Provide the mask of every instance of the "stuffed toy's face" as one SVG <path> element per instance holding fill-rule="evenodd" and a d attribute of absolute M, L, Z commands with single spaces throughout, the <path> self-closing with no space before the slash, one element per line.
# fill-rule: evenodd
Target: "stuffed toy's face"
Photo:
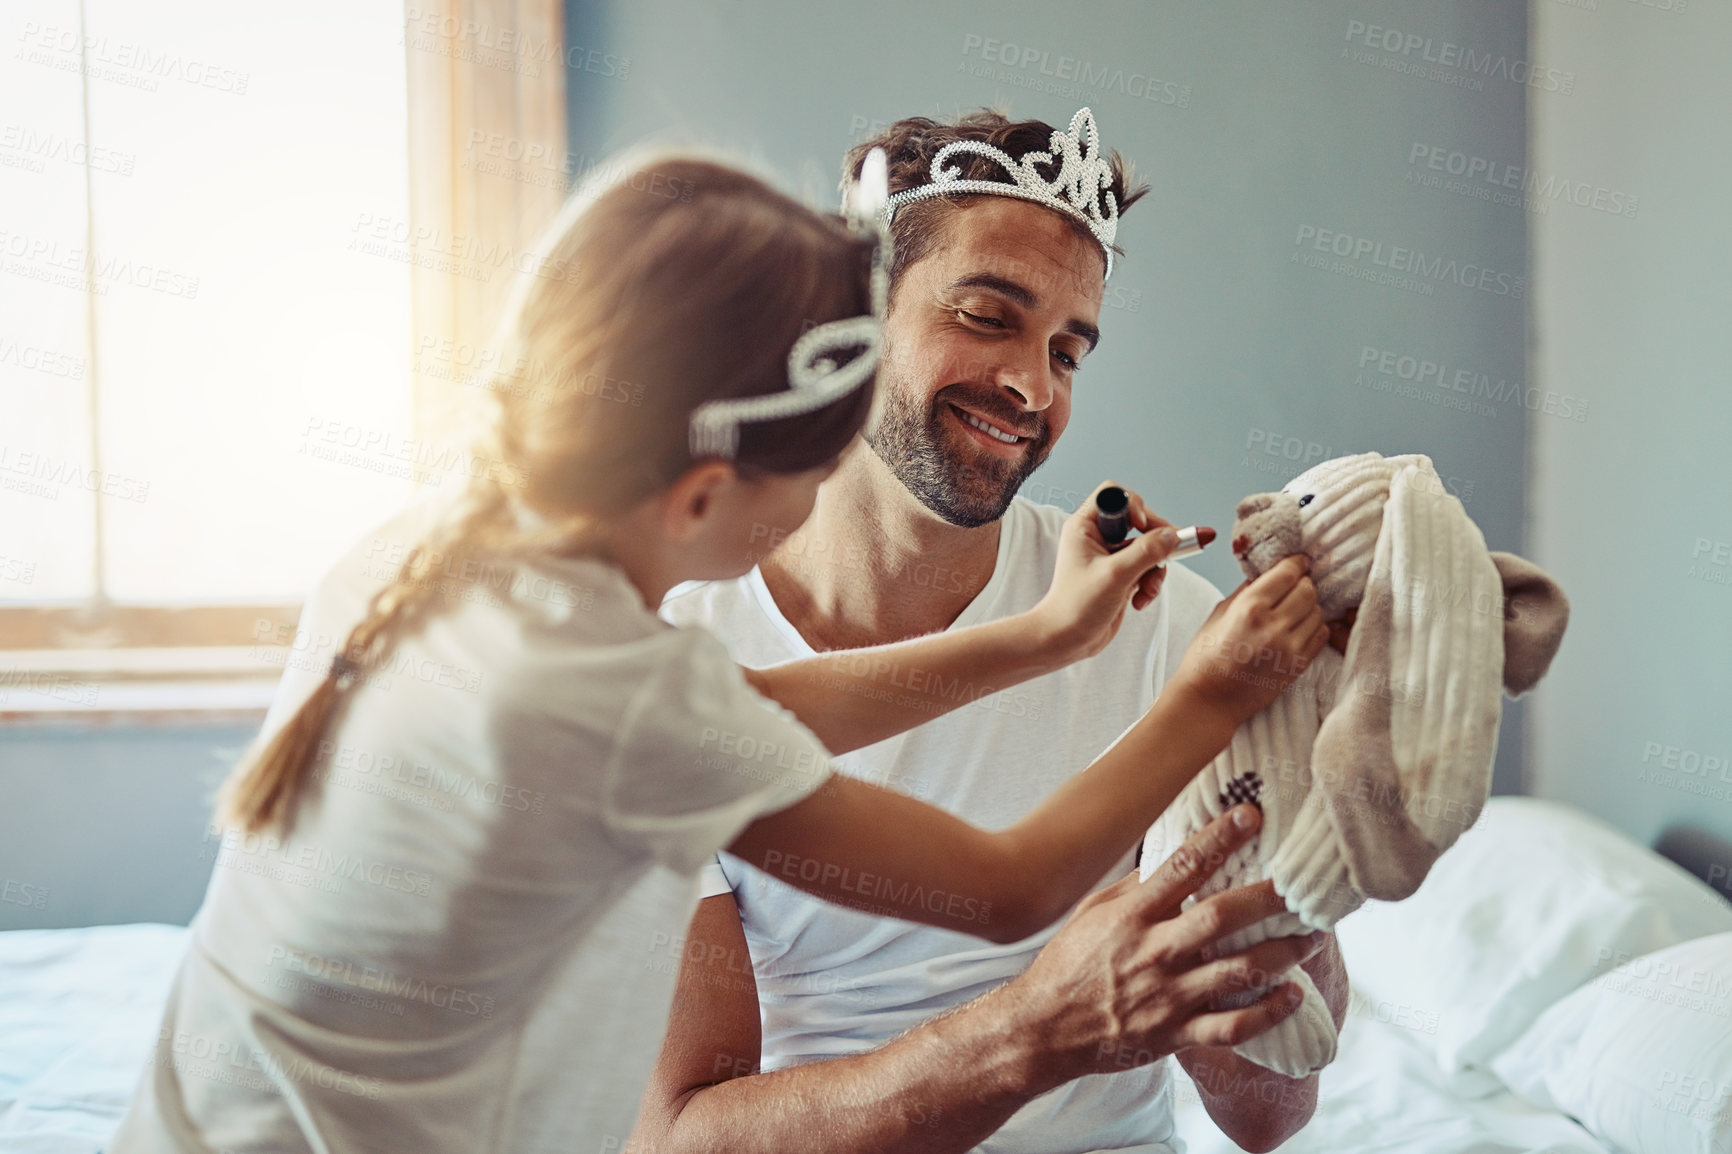
<path fill-rule="evenodd" d="M 1332 643 L 1343 652 L 1370 578 L 1393 479 L 1407 471 L 1406 485 L 1460 507 L 1438 478 L 1429 459 L 1421 454 L 1385 457 L 1373 452 L 1325 461 L 1296 477 L 1278 492 L 1252 495 L 1238 505 L 1231 547 L 1247 577 L 1254 579 L 1285 557 L 1302 551 L 1312 560 L 1311 575 L 1325 621 L 1331 625 Z M 1504 625 L 1505 689 L 1517 697 L 1542 677 L 1560 643 L 1568 618 L 1568 601 L 1555 581 L 1539 567 L 1510 553 L 1489 553 L 1502 584 Z"/>
<path fill-rule="evenodd" d="M 1277 492 L 1252 495 L 1239 504 L 1233 529 L 1232 549 L 1246 575 L 1253 580 L 1286 556 L 1302 552 L 1312 559 L 1311 574 L 1326 623 L 1346 622 L 1361 602 L 1371 567 L 1391 479 L 1398 471 L 1419 459 L 1413 456 L 1386 457 L 1369 453 L 1326 461 L 1299 475 Z"/>

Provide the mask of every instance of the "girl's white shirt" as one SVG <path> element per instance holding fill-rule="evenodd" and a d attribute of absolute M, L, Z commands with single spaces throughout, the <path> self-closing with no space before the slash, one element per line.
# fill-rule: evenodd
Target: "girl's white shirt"
<path fill-rule="evenodd" d="M 212 833 L 216 866 L 164 1013 L 158 1044 L 111 1150 L 303 1151 L 310 1150 L 518 1151 L 548 1144 L 576 1150 L 621 1150 L 662 1037 L 701 866 L 754 819 L 804 798 L 831 773 L 822 745 L 791 714 L 753 692 L 719 641 L 701 628 L 674 628 L 656 618 L 621 572 L 602 561 L 547 558 L 531 564 L 439 557 L 429 578 L 444 605 L 345 696 L 320 743 L 289 834 Z M 438 507 L 421 506 L 379 527 L 328 572 L 307 601 L 264 732 L 269 735 L 312 692 L 374 593 L 390 580 Z"/>

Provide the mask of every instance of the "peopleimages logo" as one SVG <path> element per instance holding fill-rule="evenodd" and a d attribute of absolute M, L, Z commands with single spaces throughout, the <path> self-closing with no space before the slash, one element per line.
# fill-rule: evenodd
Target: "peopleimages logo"
<path fill-rule="evenodd" d="M 1163 80 L 1144 72 L 1106 65 L 1036 47 L 970 33 L 965 35 L 962 56 L 978 58 L 984 65 L 997 64 L 1006 68 L 1049 78 L 1044 82 L 1028 83 L 1027 79 L 969 64 L 968 60 L 960 61 L 957 69 L 973 75 L 1078 99 L 1088 99 L 1092 93 L 1118 92 L 1124 95 L 1181 108 L 1189 108 L 1193 92 L 1189 85 Z"/>
<path fill-rule="evenodd" d="M 0 476 L 0 487 L 58 500 L 61 489 L 78 488 L 122 500 L 146 501 L 151 483 L 112 472 L 94 469 L 70 460 L 58 459 L 40 451 L 22 451 L 0 444 L 0 475 L 13 473 L 17 476 Z"/>
<path fill-rule="evenodd" d="M 64 245 L 59 241 L 40 234 L 23 234 L 0 229 L 0 256 L 5 258 L 4 272 L 61 287 L 105 295 L 110 284 L 125 284 L 188 300 L 197 299 L 200 278 L 162 266 L 136 261 L 129 257 L 110 254 L 95 254 L 86 248 Z"/>
<path fill-rule="evenodd" d="M 132 176 L 137 154 L 89 144 L 81 139 L 50 131 L 38 131 L 13 123 L 0 128 L 0 152 L 13 154 L 21 163 L 15 163 L 0 154 L 0 164 L 40 172 L 45 170 L 45 162 L 52 160 L 123 176 Z"/>
<path fill-rule="evenodd" d="M 1505 54 L 1480 51 L 1449 41 L 1352 19 L 1347 23 L 1342 57 L 1361 63 L 1372 64 L 1402 73 L 1474 90 L 1482 90 L 1486 79 L 1501 79 L 1544 91 L 1574 94 L 1575 73 L 1545 67 Z"/>
<path fill-rule="evenodd" d="M 1379 391 L 1426 397 L 1431 403 L 1493 417 L 1497 413 L 1481 401 L 1518 405 L 1527 410 L 1578 422 L 1587 420 L 1589 401 L 1553 390 L 1546 390 L 1470 368 L 1456 366 L 1403 352 L 1364 345 L 1357 360 L 1360 371 L 1354 383 Z M 1411 385 L 1413 390 L 1390 386 Z"/>
<path fill-rule="evenodd" d="M 0 365 L 10 365 L 22 369 L 72 380 L 82 380 L 84 376 L 85 358 L 56 351 L 43 346 L 25 344 L 0 336 Z"/>
<path fill-rule="evenodd" d="M 152 92 L 158 91 L 160 80 L 178 80 L 193 86 L 239 96 L 246 95 L 250 73 L 186 57 L 179 53 L 129 41 L 118 41 L 108 36 L 87 36 L 73 26 L 43 25 L 27 19 L 17 38 L 24 45 L 12 58 L 72 72 L 76 72 Z"/>
<path fill-rule="evenodd" d="M 1584 181 L 1540 174 L 1528 168 L 1416 141 L 1410 148 L 1405 181 L 1544 213 L 1551 203 L 1561 202 L 1609 214 L 1635 218 L 1639 207 L 1639 197 Z"/>
<path fill-rule="evenodd" d="M 492 66 L 507 66 L 511 71 L 539 77 L 541 64 L 562 65 L 568 73 L 583 72 L 620 79 L 628 78 L 631 59 L 580 45 L 565 45 L 557 35 L 496 26 L 490 23 L 461 19 L 436 7 L 424 10 L 412 5 L 405 9 L 405 34 L 401 42 L 412 48 Z M 498 59 L 487 59 L 480 52 L 493 52 Z"/>
<path fill-rule="evenodd" d="M 1423 251 L 1302 223 L 1297 230 L 1292 261 L 1320 267 L 1319 258 L 1311 257 L 1311 253 L 1326 254 L 1351 262 L 1366 273 L 1378 269 L 1420 281 L 1448 281 L 1474 290 L 1520 299 L 1525 295 L 1526 277 L 1434 254 L 1429 256 Z M 1368 262 L 1374 269 L 1363 269 Z"/>

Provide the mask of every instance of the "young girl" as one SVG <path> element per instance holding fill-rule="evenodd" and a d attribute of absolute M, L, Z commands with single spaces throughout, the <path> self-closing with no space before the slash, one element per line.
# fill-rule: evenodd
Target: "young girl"
<path fill-rule="evenodd" d="M 576 1149 L 619 1148 L 663 1032 L 681 935 L 697 898 L 689 877 L 721 847 L 758 863 L 802 863 L 778 874 L 822 896 L 857 900 L 861 875 L 893 878 L 882 912 L 1011 942 L 1051 923 L 1103 877 L 1184 785 L 1291 676 L 1234 677 L 1211 658 L 1236 646 L 1308 659 L 1325 636 L 1298 562 L 1282 566 L 1226 603 L 1156 706 L 1117 746 L 1016 827 L 990 834 L 905 797 L 830 772 L 826 756 L 881 740 L 986 693 L 1057 668 L 1105 646 L 1127 607 L 1151 600 L 1172 535 L 1137 501 L 1138 540 L 1110 554 L 1086 514 L 1073 517 L 1050 595 L 1027 616 L 880 649 L 743 672 L 712 636 L 663 624 L 654 609 L 679 581 L 737 576 L 809 514 L 817 486 L 869 417 L 875 245 L 724 165 L 666 154 L 623 166 L 615 183 L 570 204 L 510 308 L 509 349 L 490 381 L 498 413 L 460 502 L 425 506 L 386 525 L 335 566 L 309 598 L 288 671 L 259 741 L 223 790 L 219 860 L 166 1009 L 156 1049 L 112 1150 L 500 1151 L 517 1149 L 555 1113 L 581 1126 Z M 585 998 L 584 1030 L 551 1038 L 534 1028 L 551 998 Z"/>

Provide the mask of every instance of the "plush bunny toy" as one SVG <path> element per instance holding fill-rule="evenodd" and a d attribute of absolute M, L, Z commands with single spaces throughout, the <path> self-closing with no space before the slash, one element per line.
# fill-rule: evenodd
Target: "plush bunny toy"
<path fill-rule="evenodd" d="M 1275 493 L 1253 495 L 1238 506 L 1232 549 L 1253 579 L 1287 555 L 1307 553 L 1325 622 L 1352 630 L 1343 656 L 1327 646 L 1276 702 L 1240 727 L 1228 748 L 1193 780 L 1145 837 L 1141 871 L 1144 879 L 1189 836 L 1234 804 L 1252 800 L 1264 813 L 1259 835 L 1218 869 L 1196 897 L 1271 877 L 1287 908 L 1222 943 L 1223 953 L 1275 937 L 1329 928 L 1368 898 L 1396 901 L 1415 892 L 1434 861 L 1476 820 L 1489 791 L 1504 689 L 1518 697 L 1542 677 L 1561 641 L 1569 610 L 1564 594 L 1546 573 L 1518 556 L 1489 552 L 1479 531 L 1424 456 L 1367 453 L 1320 463 Z M 1296 967 L 1283 976 L 1306 992 L 1300 1007 L 1276 1027 L 1236 1048 L 1240 1055 L 1289 1077 L 1308 1075 L 1334 1059 L 1337 1033 L 1326 1005 L 1306 974 Z M 1271 675 L 1259 654 L 1223 652 L 1216 657 L 1242 677 Z M 1259 989 L 1235 999 L 1246 1005 L 1263 994 Z"/>

